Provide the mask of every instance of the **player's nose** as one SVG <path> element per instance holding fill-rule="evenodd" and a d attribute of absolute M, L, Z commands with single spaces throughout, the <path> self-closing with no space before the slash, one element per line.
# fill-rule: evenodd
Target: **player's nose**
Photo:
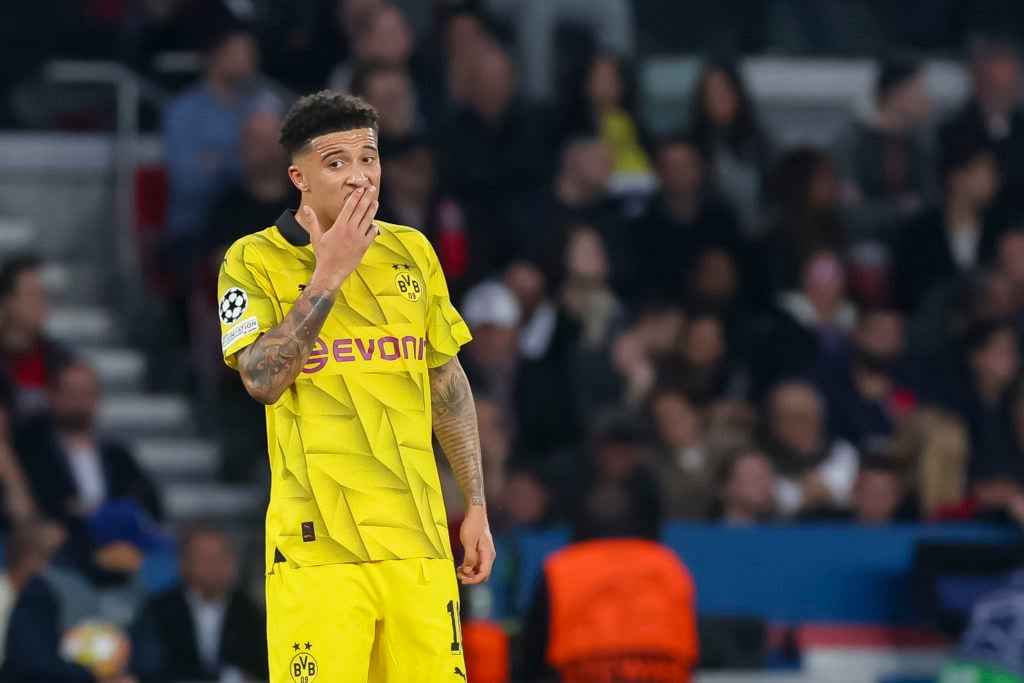
<path fill-rule="evenodd" d="M 357 187 L 364 187 L 369 185 L 369 179 L 365 172 L 360 171 L 349 176 L 347 180 L 347 184 Z"/>

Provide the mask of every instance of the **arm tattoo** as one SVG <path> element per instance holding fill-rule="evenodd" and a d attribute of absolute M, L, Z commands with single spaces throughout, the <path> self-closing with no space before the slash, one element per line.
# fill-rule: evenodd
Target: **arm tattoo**
<path fill-rule="evenodd" d="M 275 403 L 296 378 L 303 365 L 308 359 L 317 337 L 332 308 L 338 293 L 325 290 L 312 291 L 307 287 L 306 291 L 300 296 L 289 313 L 280 324 L 270 330 L 242 352 L 239 359 L 239 370 L 249 394 L 266 405 Z"/>
<path fill-rule="evenodd" d="M 432 407 L 432 417 L 433 429 L 450 464 L 467 506 L 485 505 L 481 451 L 476 412 L 471 389 L 463 368 L 456 357 L 443 365 L 429 370 Z"/>

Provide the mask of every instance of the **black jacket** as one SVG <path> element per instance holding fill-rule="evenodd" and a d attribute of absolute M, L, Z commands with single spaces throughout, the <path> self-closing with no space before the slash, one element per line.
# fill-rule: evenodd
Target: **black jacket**
<path fill-rule="evenodd" d="M 28 581 L 19 594 L 9 621 L 6 643 L 6 656 L 0 676 L 2 683 L 92 683 L 96 680 L 89 671 L 80 665 L 65 661 L 59 654 L 61 636 L 61 602 L 57 593 L 42 575 L 37 575 Z"/>
<path fill-rule="evenodd" d="M 27 478 L 34 498 L 43 514 L 65 523 L 75 516 L 73 503 L 79 493 L 55 425 L 49 418 L 41 417 L 31 421 L 18 430 L 15 443 L 18 456 Z M 161 521 L 163 510 L 155 484 L 139 466 L 126 446 L 118 442 L 101 440 L 98 449 L 102 464 L 108 499 L 128 499 L 136 501 L 157 521 Z"/>
<path fill-rule="evenodd" d="M 953 259 L 952 248 L 948 237 L 945 217 L 941 209 L 934 209 L 926 212 L 905 226 L 897 239 L 894 258 L 894 267 L 904 304 L 911 309 L 916 309 L 937 286 L 953 279 L 962 272 Z M 1001 229 L 1001 222 L 993 215 L 983 219 L 977 251 L 977 265 L 984 265 L 991 261 L 995 254 Z"/>
<path fill-rule="evenodd" d="M 200 658 L 194 621 L 184 587 L 178 587 L 149 599 L 143 608 L 133 636 L 134 656 L 139 664 L 135 667 L 142 680 L 146 682 L 217 680 L 219 672 L 205 670 Z M 265 618 L 264 612 L 239 591 L 229 595 L 220 642 L 220 661 L 222 666 L 234 666 L 250 677 L 262 680 L 268 677 Z"/>

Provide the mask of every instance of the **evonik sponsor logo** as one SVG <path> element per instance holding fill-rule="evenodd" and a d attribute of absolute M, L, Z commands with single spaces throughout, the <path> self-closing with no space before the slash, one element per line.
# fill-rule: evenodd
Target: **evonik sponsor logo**
<path fill-rule="evenodd" d="M 384 361 L 413 360 L 423 360 L 425 352 L 425 338 L 408 335 L 403 337 L 385 336 L 377 338 L 341 338 L 328 342 L 318 337 L 309 357 L 302 369 L 302 374 L 314 374 L 324 369 L 331 360 L 337 363 L 368 362 L 377 359 Z"/>

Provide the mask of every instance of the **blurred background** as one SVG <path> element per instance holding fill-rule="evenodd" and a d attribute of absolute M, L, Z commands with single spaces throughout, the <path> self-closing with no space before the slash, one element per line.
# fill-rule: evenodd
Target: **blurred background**
<path fill-rule="evenodd" d="M 281 117 L 296 96 L 324 88 L 364 96 L 380 112 L 384 220 L 415 226 L 431 239 L 475 340 L 461 354 L 476 395 L 491 522 L 500 554 L 493 578 L 462 596 L 463 633 L 470 681 L 569 680 L 557 657 L 572 640 L 547 610 L 570 594 L 550 557 L 589 534 L 655 538 L 677 558 L 678 592 L 622 565 L 623 620 L 660 600 L 685 626 L 675 642 L 696 664 L 695 681 L 726 683 L 1021 681 L 1024 671 L 1024 419 L 1024 114 L 1019 97 L 1024 5 L 1012 0 L 435 0 L 55 0 L 0 3 L 0 522 L 4 558 L 0 590 L 0 681 L 266 681 L 261 520 L 269 482 L 263 412 L 219 358 L 215 279 L 224 250 L 241 235 L 267 227 L 297 199 L 277 137 Z M 439 453 L 455 546 L 462 509 L 455 481 Z M 583 562 L 579 582 L 601 582 Z"/>

